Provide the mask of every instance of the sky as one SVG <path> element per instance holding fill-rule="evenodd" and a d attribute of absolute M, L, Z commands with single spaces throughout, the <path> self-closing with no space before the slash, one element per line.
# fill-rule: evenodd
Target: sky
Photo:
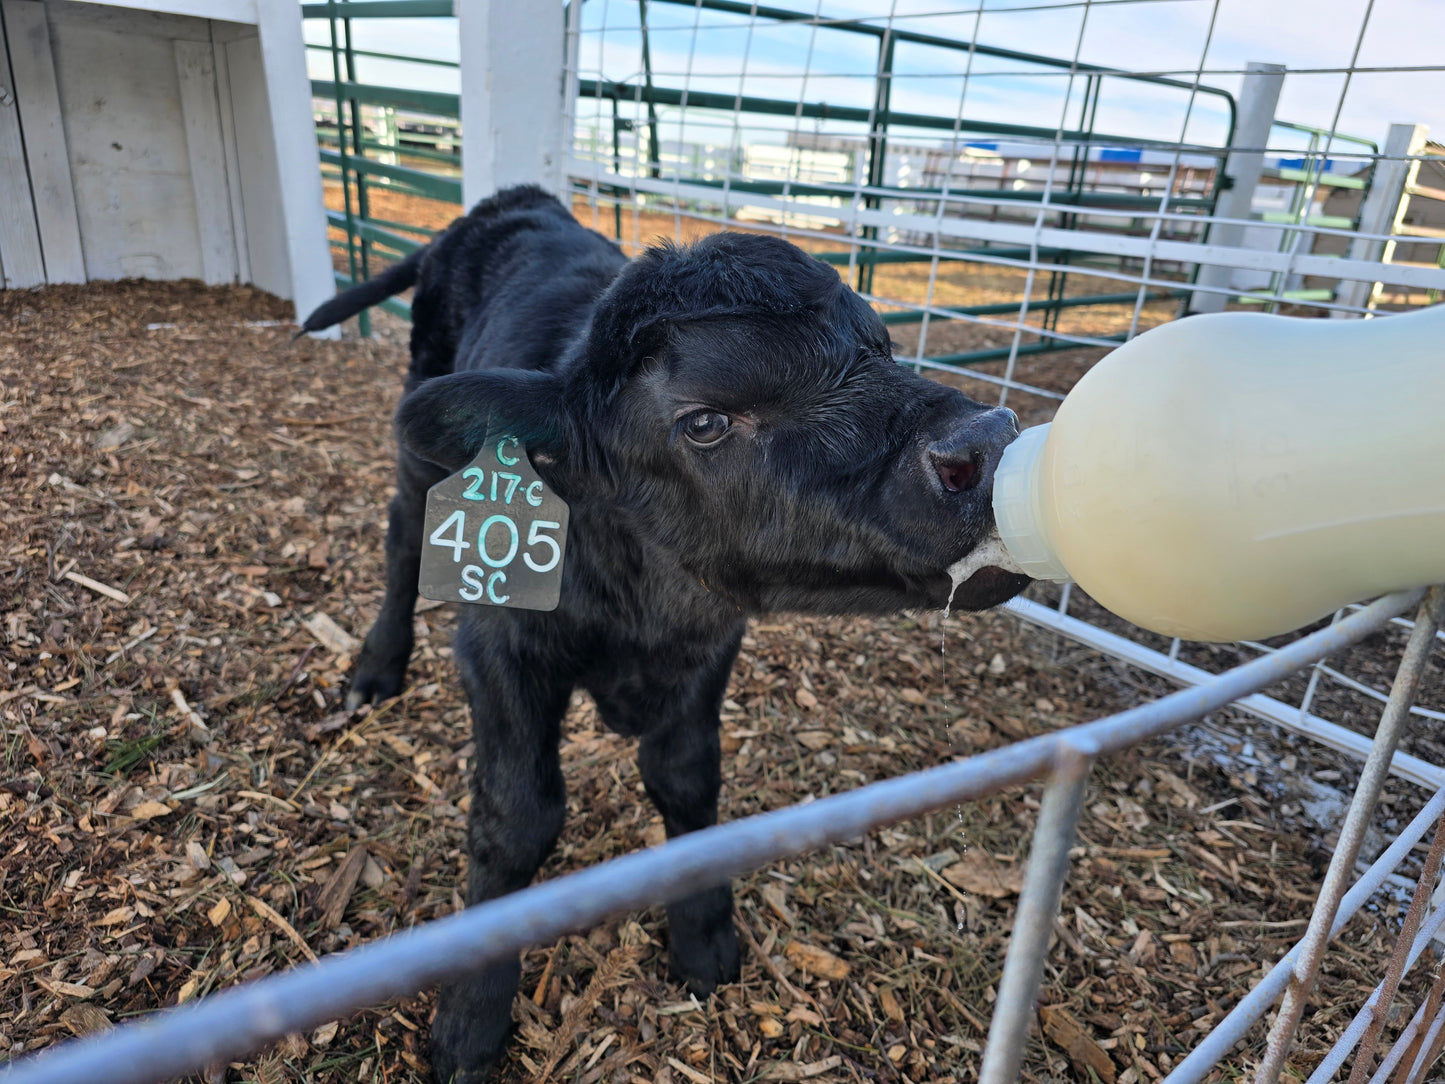
<path fill-rule="evenodd" d="M 1198 94 L 1116 78 L 1104 80 L 1095 130 L 1126 136 L 1216 144 L 1223 140 L 1225 109 L 1211 88 L 1238 94 L 1246 61 L 1278 62 L 1289 69 L 1275 117 L 1306 125 L 1336 130 L 1382 144 L 1391 122 L 1426 123 L 1435 139 L 1445 140 L 1445 0 L 1093 0 L 953 0 L 773 0 L 772 5 L 830 18 L 858 18 L 882 26 L 1057 58 L 1061 66 L 1036 65 L 959 50 L 900 44 L 895 59 L 893 109 L 1052 128 L 1077 122 L 1084 82 L 1067 71 L 1071 61 L 1139 72 L 1158 72 L 1206 90 Z M 866 107 L 872 99 L 877 50 L 876 39 L 825 27 L 787 26 L 653 0 L 648 6 L 654 79 L 659 85 Z M 590 0 L 583 6 L 582 76 L 636 82 L 642 69 L 636 0 Z M 455 20 L 357 20 L 357 47 L 418 56 L 457 59 Z M 423 65 L 363 60 L 362 81 L 455 91 L 456 72 Z M 771 134 L 760 129 L 752 136 L 778 142 L 796 122 L 784 116 Z M 708 117 L 699 113 L 684 138 L 708 139 Z M 1270 142 L 1285 151 L 1304 138 L 1277 129 Z M 313 76 L 330 77 L 328 55 L 312 51 Z M 325 23 L 309 21 L 308 41 L 326 41 Z M 1355 69 L 1422 67 L 1426 71 L 1345 71 Z M 1354 145 L 1336 142 L 1336 152 Z"/>

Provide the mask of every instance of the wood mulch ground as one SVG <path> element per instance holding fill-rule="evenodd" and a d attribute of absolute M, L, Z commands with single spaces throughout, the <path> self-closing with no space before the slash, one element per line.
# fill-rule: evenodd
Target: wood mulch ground
<path fill-rule="evenodd" d="M 0 1050 L 16 1056 L 457 910 L 468 765 L 476 756 L 449 656 L 447 608 L 423 609 L 408 693 L 361 716 L 340 711 L 349 663 L 381 600 L 383 527 L 392 458 L 389 423 L 405 362 L 394 324 L 375 341 L 290 341 L 288 306 L 255 290 L 129 282 L 0 294 Z M 700 1005 L 667 979 L 660 908 L 528 951 L 504 1080 L 699 1082 L 773 1080 L 940 1082 L 974 1080 L 1040 795 L 1027 786 L 758 871 L 736 885 L 746 958 L 742 980 Z M 1152 1081 L 1168 1070 L 1302 932 L 1327 854 L 1271 789 L 1279 777 L 1315 769 L 1291 743 L 1221 714 L 1214 726 L 1112 757 L 1095 772 L 1045 980 L 1043 1026 L 1029 1042 L 1027 1080 Z M 878 619 L 771 618 L 751 626 L 725 705 L 725 819 L 778 808 L 1100 716 L 1161 691 L 1125 668 L 998 614 Z M 579 696 L 565 729 L 569 822 L 547 878 L 658 842 L 662 826 L 641 791 L 630 742 L 602 731 L 590 704 Z M 432 994 L 424 993 L 297 1036 L 211 1079 L 421 1082 Z M 1308 1070 L 1372 985 L 1398 924 L 1393 904 L 1354 919 L 1332 955 L 1292 1070 Z M 1263 1048 L 1258 1028 L 1218 1080 L 1235 1079 Z M 1043 382 L 1058 374 L 1038 363 L 1023 378 Z"/>

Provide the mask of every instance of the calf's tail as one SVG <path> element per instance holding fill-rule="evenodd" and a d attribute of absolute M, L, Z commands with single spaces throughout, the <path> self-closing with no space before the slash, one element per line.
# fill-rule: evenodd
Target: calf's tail
<path fill-rule="evenodd" d="M 417 280 L 420 265 L 427 248 L 423 248 L 417 250 L 398 263 L 393 265 L 380 274 L 353 287 L 318 306 L 303 322 L 297 336 L 330 327 L 414 285 Z"/>

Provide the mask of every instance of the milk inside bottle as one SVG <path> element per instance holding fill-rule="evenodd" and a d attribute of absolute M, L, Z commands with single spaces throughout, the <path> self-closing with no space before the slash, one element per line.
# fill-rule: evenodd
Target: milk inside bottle
<path fill-rule="evenodd" d="M 1021 569 L 1038 579 L 1074 580 L 1101 604 L 1143 628 L 1205 642 L 1261 638 L 1298 628 L 1346 604 L 1403 588 L 1445 581 L 1445 304 L 1402 315 L 1346 321 L 1231 312 L 1191 317 L 1150 330 L 1110 354 L 1086 374 L 1063 402 L 1051 424 L 1027 430 L 1006 451 L 995 478 L 993 502 L 1002 543 Z"/>

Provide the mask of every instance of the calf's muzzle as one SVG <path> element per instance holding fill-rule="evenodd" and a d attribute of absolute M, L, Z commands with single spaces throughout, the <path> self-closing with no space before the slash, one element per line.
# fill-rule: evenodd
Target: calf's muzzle
<path fill-rule="evenodd" d="M 958 421 L 947 435 L 928 444 L 925 450 L 926 467 L 936 474 L 943 491 L 947 493 L 977 493 L 981 496 L 991 496 L 994 474 L 1004 450 L 1018 435 L 1018 418 L 1009 408 L 999 407 L 974 414 Z"/>

